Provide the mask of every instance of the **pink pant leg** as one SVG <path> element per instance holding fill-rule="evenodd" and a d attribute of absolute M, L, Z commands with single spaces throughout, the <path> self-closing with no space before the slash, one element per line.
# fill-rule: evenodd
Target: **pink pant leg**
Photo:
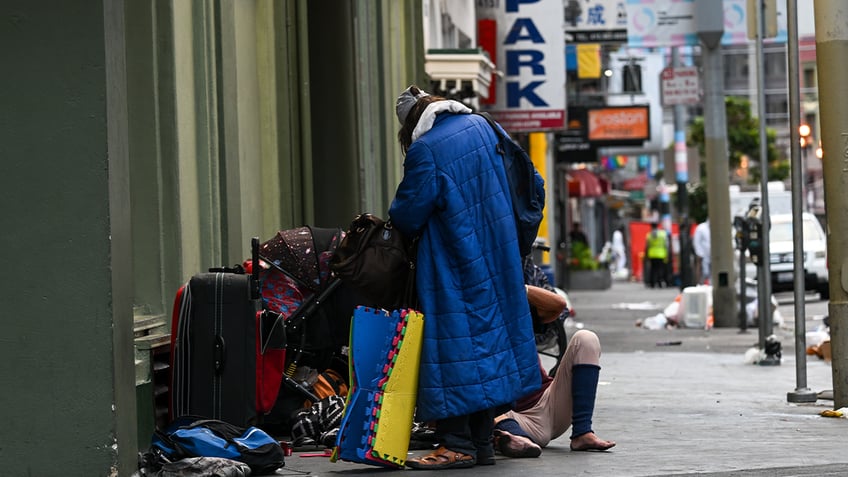
<path fill-rule="evenodd" d="M 544 447 L 552 440 L 564 434 L 571 425 L 572 411 L 572 367 L 577 364 L 589 364 L 598 366 L 601 352 L 599 339 L 594 332 L 587 330 L 578 330 L 570 339 L 565 353 L 553 381 L 533 407 L 520 413 L 512 411 L 507 413 L 507 418 L 515 419 L 519 424 L 540 446 Z"/>

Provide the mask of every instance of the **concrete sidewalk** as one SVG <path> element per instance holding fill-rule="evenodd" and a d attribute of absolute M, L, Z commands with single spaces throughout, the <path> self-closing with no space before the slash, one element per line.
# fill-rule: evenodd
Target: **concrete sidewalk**
<path fill-rule="evenodd" d="M 820 411 L 833 408 L 833 401 L 821 400 L 811 404 L 788 403 L 787 393 L 796 390 L 796 368 L 790 340 L 784 339 L 783 363 L 778 366 L 762 366 L 745 363 L 744 351 L 757 342 L 756 330 L 746 335 L 730 329 L 649 331 L 634 327 L 634 321 L 655 311 L 614 306 L 620 303 L 655 303 L 663 308 L 678 292 L 672 289 L 652 290 L 635 283 L 615 282 L 611 290 L 571 293 L 581 324 L 599 334 L 603 348 L 601 378 L 595 411 L 594 429 L 601 438 L 616 440 L 618 446 L 606 453 L 570 452 L 568 435 L 553 441 L 537 459 L 509 459 L 498 456 L 496 465 L 446 471 L 404 471 L 418 474 L 515 476 L 578 475 L 631 477 L 683 475 L 738 476 L 825 476 L 848 475 L 848 454 L 844 442 L 848 429 L 848 419 L 819 417 Z M 324 457 L 302 457 L 302 453 L 293 454 L 278 475 L 339 475 L 387 472 L 380 468 L 344 462 L 331 463 Z M 815 392 L 832 389 L 831 365 L 814 357 L 806 361 L 807 387 Z M 680 346 L 656 346 L 668 340 L 681 341 Z"/>

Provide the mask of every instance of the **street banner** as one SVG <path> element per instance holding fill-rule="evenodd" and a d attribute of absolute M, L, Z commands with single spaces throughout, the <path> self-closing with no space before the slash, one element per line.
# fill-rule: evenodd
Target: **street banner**
<path fill-rule="evenodd" d="M 627 16 L 628 46 L 633 47 L 650 47 L 694 45 L 698 44 L 697 27 L 694 16 L 695 5 L 693 0 L 658 0 L 654 2 L 647 3 L 640 0 L 627 0 Z"/>
<path fill-rule="evenodd" d="M 601 53 L 599 44 L 576 44 L 578 68 L 577 66 L 578 79 L 595 79 L 601 77 Z"/>
<path fill-rule="evenodd" d="M 498 32 L 493 36 L 494 44 L 482 44 L 503 76 L 495 79 L 496 86 L 495 103 L 485 107 L 508 132 L 536 132 L 565 129 L 565 49 L 563 25 L 563 5 L 561 0 L 478 0 L 477 5 L 478 24 Z"/>
<path fill-rule="evenodd" d="M 629 47 L 666 47 L 699 45 L 699 40 L 694 16 L 695 0 L 657 0 L 650 2 L 639 0 L 627 0 L 626 10 L 627 16 L 627 42 Z M 716 0 L 716 8 L 723 8 L 724 22 L 724 33 L 721 40 L 723 45 L 746 44 L 752 41 L 748 37 L 748 20 L 757 13 L 748 11 L 747 0 L 723 0 L 720 6 Z M 785 2 L 777 1 L 777 37 L 764 40 L 773 43 L 786 42 L 787 36 Z"/>

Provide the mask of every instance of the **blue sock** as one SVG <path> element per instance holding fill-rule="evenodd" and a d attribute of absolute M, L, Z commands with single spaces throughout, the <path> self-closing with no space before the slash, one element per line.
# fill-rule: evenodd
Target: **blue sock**
<path fill-rule="evenodd" d="M 516 420 L 510 418 L 502 420 L 495 424 L 495 429 L 497 429 L 508 432 L 513 435 L 521 436 L 525 437 L 530 438 L 530 437 L 520 426 Z"/>
<path fill-rule="evenodd" d="M 592 431 L 592 419 L 600 370 L 600 366 L 585 364 L 578 364 L 573 367 L 572 372 L 572 396 L 573 402 L 572 425 L 572 432 L 571 439 Z"/>

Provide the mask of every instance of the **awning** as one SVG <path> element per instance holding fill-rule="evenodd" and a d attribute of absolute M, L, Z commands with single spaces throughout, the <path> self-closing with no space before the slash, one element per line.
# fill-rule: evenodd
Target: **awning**
<path fill-rule="evenodd" d="M 567 172 L 567 180 L 569 197 L 598 197 L 604 195 L 608 189 L 608 184 L 594 173 L 585 169 L 575 169 Z"/>
<path fill-rule="evenodd" d="M 432 81 L 439 82 L 441 90 L 447 90 L 449 85 L 458 90 L 462 89 L 462 83 L 469 83 L 474 93 L 483 98 L 487 98 L 490 84 L 495 65 L 484 51 L 477 49 L 429 49 L 425 55 L 425 70 Z"/>
<path fill-rule="evenodd" d="M 643 173 L 628 179 L 624 180 L 621 185 L 622 190 L 628 191 L 632 191 L 643 190 L 647 186 L 648 180 L 647 173 L 643 172 Z"/>

